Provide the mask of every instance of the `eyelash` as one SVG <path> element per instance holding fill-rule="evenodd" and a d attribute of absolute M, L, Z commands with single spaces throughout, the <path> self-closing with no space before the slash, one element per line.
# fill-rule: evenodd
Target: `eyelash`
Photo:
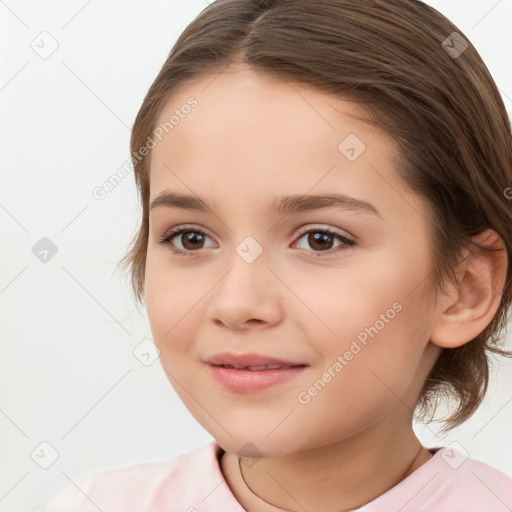
<path fill-rule="evenodd" d="M 325 228 L 301 228 L 297 235 L 297 242 L 305 235 L 312 232 L 323 233 L 339 239 L 344 244 L 327 251 L 309 251 L 316 255 L 313 257 L 321 258 L 326 256 L 330 256 L 335 253 L 348 250 L 354 246 L 354 242 L 333 230 Z M 195 233 L 199 233 L 204 236 L 211 238 L 206 232 L 201 229 L 196 228 L 192 226 L 183 226 L 178 228 L 174 228 L 170 230 L 156 241 L 160 244 L 168 245 L 171 251 L 178 256 L 189 257 L 200 251 L 185 251 L 178 249 L 172 245 L 172 240 L 179 235 L 189 232 Z"/>
<path fill-rule="evenodd" d="M 173 246 L 171 242 L 177 236 L 187 232 L 199 233 L 204 236 L 211 238 L 207 233 L 200 229 L 191 226 L 188 227 L 173 228 L 167 232 L 157 240 L 157 243 L 167 245 L 174 254 L 185 257 L 193 256 L 199 251 L 184 251 Z M 336 248 L 325 251 L 311 251 L 317 257 L 322 257 L 325 255 L 331 255 L 338 252 L 347 250 L 353 247 L 355 243 L 342 235 L 332 230 L 324 228 L 304 228 L 299 231 L 297 241 L 301 239 L 306 233 L 315 232 L 324 233 L 339 239 L 344 244 Z"/>

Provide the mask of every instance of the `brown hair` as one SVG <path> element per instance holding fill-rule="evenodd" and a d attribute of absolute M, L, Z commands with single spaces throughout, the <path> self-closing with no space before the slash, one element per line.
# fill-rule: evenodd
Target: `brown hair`
<path fill-rule="evenodd" d="M 433 276 L 441 291 L 446 278 L 456 281 L 455 268 L 462 248 L 471 246 L 471 237 L 489 228 L 494 229 L 504 241 L 510 263 L 512 254 L 512 211 L 505 193 L 512 184 L 512 139 L 510 122 L 497 87 L 479 54 L 459 29 L 433 8 L 417 0 L 217 0 L 202 11 L 181 34 L 144 99 L 133 126 L 131 142 L 132 155 L 138 155 L 155 128 L 158 117 L 170 96 L 192 80 L 219 73 L 231 63 L 248 65 L 256 71 L 360 102 L 371 118 L 367 121 L 382 128 L 395 139 L 401 158 L 398 172 L 408 186 L 427 200 L 430 207 L 429 222 L 432 238 Z M 511 264 L 498 310 L 493 319 L 480 335 L 458 348 L 443 350 L 425 383 L 418 404 L 422 418 L 429 411 L 433 414 L 441 397 L 451 397 L 457 401 L 457 408 L 446 421 L 445 430 L 461 424 L 472 415 L 483 399 L 488 385 L 490 353 L 512 356 L 497 344 L 506 325 L 512 296 Z M 139 305 L 143 297 L 146 255 L 148 239 L 149 154 L 144 158 L 132 158 L 137 186 L 143 209 L 141 226 L 121 264 L 130 268 L 132 288 Z"/>

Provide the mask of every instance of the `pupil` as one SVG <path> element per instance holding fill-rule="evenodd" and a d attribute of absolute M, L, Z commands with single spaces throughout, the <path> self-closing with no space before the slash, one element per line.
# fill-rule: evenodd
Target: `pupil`
<path fill-rule="evenodd" d="M 317 248 L 322 249 L 330 248 L 331 243 L 332 245 L 331 235 L 319 232 L 314 232 L 309 235 L 309 243 L 313 248 L 317 243 Z M 193 248 L 202 242 L 203 236 L 202 234 L 194 232 L 186 232 L 184 238 L 184 247 L 188 249 L 186 244 L 190 243 Z"/>
<path fill-rule="evenodd" d="M 194 244 L 200 243 L 202 240 L 202 235 L 194 232 L 189 232 L 185 234 L 185 243 L 183 244 L 186 249 L 187 247 L 187 243 L 191 242 L 192 244 L 192 248 L 194 248 Z"/>
<path fill-rule="evenodd" d="M 309 242 L 312 247 L 315 247 L 315 244 L 319 244 L 318 248 L 323 249 L 329 248 L 331 247 L 326 247 L 326 243 L 323 242 L 327 242 L 327 245 L 329 245 L 329 240 L 331 236 L 327 234 L 323 234 L 319 232 L 316 232 L 311 234 L 309 238 L 310 238 Z"/>

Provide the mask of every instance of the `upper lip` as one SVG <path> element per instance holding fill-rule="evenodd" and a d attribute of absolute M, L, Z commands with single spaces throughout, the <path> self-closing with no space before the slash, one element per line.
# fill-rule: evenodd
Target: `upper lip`
<path fill-rule="evenodd" d="M 206 363 L 219 366 L 224 365 L 230 365 L 240 367 L 272 365 L 293 366 L 300 366 L 307 365 L 304 363 L 291 361 L 277 358 L 261 354 L 253 353 L 234 354 L 236 353 L 221 352 L 210 357 L 206 360 Z"/>

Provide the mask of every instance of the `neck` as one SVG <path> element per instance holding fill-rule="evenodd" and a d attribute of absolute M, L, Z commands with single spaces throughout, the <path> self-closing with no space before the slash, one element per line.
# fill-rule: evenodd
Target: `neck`
<path fill-rule="evenodd" d="M 401 431 L 395 428 L 390 430 L 383 429 L 384 425 L 373 426 L 356 437 L 285 456 L 261 458 L 255 465 L 240 464 L 243 480 L 252 493 L 262 500 L 279 509 L 288 510 L 322 510 L 328 512 L 339 512 L 356 509 L 373 500 L 399 483 L 431 458 L 431 454 L 424 448 L 415 436 L 411 426 Z M 232 490 L 236 497 L 240 498 L 236 488 Z M 237 458 L 231 452 L 224 456 Z M 396 428 L 396 420 L 392 424 Z"/>

